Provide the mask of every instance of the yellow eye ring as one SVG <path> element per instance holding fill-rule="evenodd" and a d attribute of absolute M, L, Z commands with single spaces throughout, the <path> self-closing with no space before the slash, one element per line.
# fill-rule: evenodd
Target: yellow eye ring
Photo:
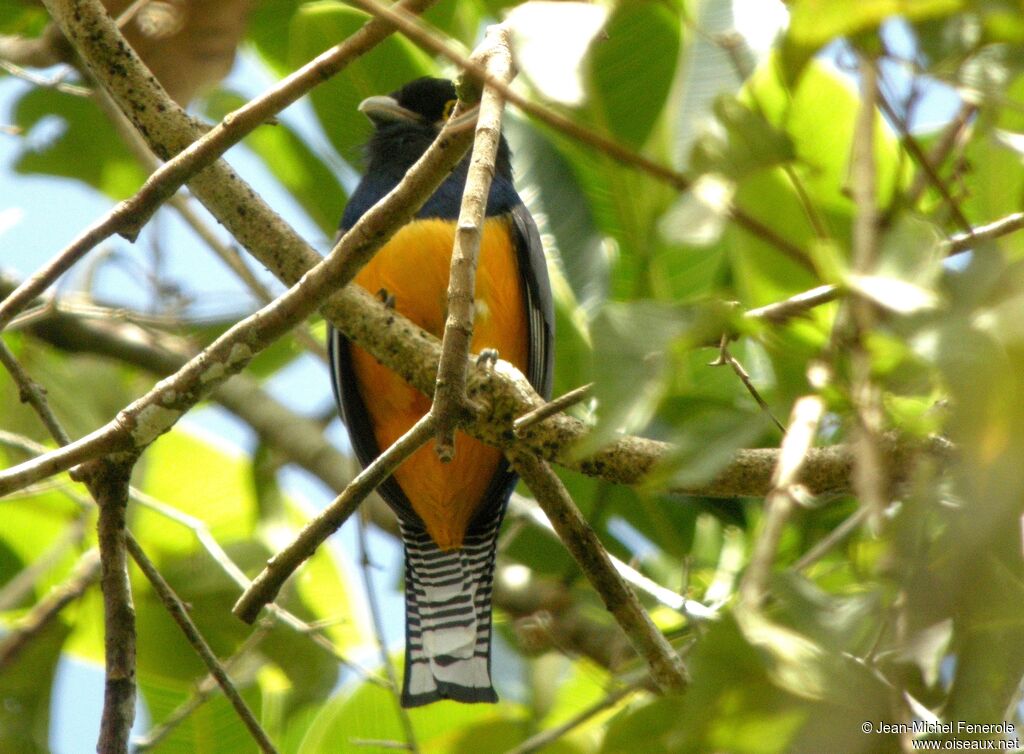
<path fill-rule="evenodd" d="M 450 117 L 458 101 L 457 99 L 450 99 L 445 103 L 442 114 L 441 121 L 447 121 Z"/>

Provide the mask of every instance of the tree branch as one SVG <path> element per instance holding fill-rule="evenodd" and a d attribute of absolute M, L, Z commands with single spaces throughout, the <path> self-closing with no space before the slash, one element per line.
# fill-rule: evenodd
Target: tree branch
<path fill-rule="evenodd" d="M 52 412 L 44 396 L 45 391 L 31 379 L 5 344 L 0 340 L 0 362 L 11 376 L 18 388 L 20 401 L 29 404 L 39 416 L 44 425 L 57 442 L 61 444 L 67 444 L 70 439 Z"/>
<path fill-rule="evenodd" d="M 80 440 L 0 474 L 0 494 L 44 477 L 82 462 L 115 451 L 139 452 L 172 426 L 215 387 L 245 367 L 255 355 L 309 316 L 338 286 L 347 283 L 376 250 L 400 227 L 407 223 L 457 163 L 468 146 L 469 132 L 458 125 L 444 127 L 431 147 L 410 170 L 400 184 L 364 215 L 339 241 L 333 250 L 278 299 L 235 325 L 172 376 L 121 411 L 114 420 Z"/>
<path fill-rule="evenodd" d="M 313 555 L 316 549 L 348 519 L 364 499 L 397 469 L 403 462 L 426 442 L 434 431 L 434 420 L 429 412 L 362 471 L 324 511 L 309 522 L 289 545 L 271 558 L 264 569 L 252 582 L 233 607 L 233 613 L 247 623 L 253 623 L 262 607 L 274 600 L 287 578 L 307 559 Z"/>
<path fill-rule="evenodd" d="M 153 749 L 183 721 L 197 709 L 220 688 L 215 678 L 208 674 L 197 686 L 192 694 L 161 721 L 140 738 L 136 738 L 134 745 L 134 753 L 136 754 Z M 268 618 L 252 633 L 223 665 L 225 671 L 230 672 L 239 661 L 258 647 L 261 642 L 267 637 L 273 624 L 272 620 Z"/>
<path fill-rule="evenodd" d="M 559 536 L 626 635 L 637 652 L 648 663 L 653 680 L 663 692 L 683 690 L 687 683 L 686 673 L 680 657 L 653 623 L 635 595 L 618 574 L 599 539 L 576 507 L 562 483 L 545 462 L 525 451 L 508 455 L 513 468 L 522 478 L 554 526 Z"/>
<path fill-rule="evenodd" d="M 454 431 L 471 416 L 465 394 L 468 359 L 474 324 L 474 304 L 476 272 L 488 199 L 501 135 L 501 123 L 504 100 L 493 86 L 485 85 L 480 102 L 471 159 L 464 188 L 451 260 L 447 298 L 448 306 L 431 412 L 435 419 L 436 451 L 442 461 L 450 461 L 454 455 Z M 471 59 L 486 70 L 490 77 L 508 84 L 514 75 L 509 30 L 503 26 L 491 26 L 483 43 Z"/>
<path fill-rule="evenodd" d="M 108 50 L 118 49 L 122 38 L 104 14 L 97 12 L 94 1 L 49 0 L 59 11 L 65 24 L 77 30 L 72 36 L 83 57 L 93 60 L 95 77 L 111 89 L 120 106 L 130 112 L 152 148 L 159 152 L 184 147 L 199 131 L 147 75 L 143 66 L 126 53 L 120 54 L 116 77 L 101 64 Z M 280 279 L 291 285 L 321 259 L 220 161 L 193 178 L 189 188 L 231 233 Z M 425 394 L 432 395 L 439 351 L 436 340 L 375 300 L 358 286 L 349 286 L 334 295 L 322 313 L 348 337 Z M 641 479 L 669 448 L 665 444 L 639 438 L 622 438 L 586 459 L 577 459 L 571 449 L 588 431 L 582 422 L 557 415 L 527 430 L 526 442 L 546 459 L 613 482 L 631 484 Z M 500 365 L 492 370 L 471 369 L 467 382 L 467 395 L 488 407 L 464 430 L 484 441 L 503 446 L 510 442 L 508 428 L 512 421 L 540 404 L 521 375 Z M 740 452 L 734 462 L 710 483 L 675 491 L 714 496 L 762 495 L 767 493 L 776 450 L 766 449 Z M 816 493 L 848 489 L 849 458 L 844 448 L 814 450 L 808 460 L 808 483 Z M 49 465 L 29 475 L 12 469 L 0 475 L 3 486 L 11 483 L 10 475 L 20 476 L 21 481 L 61 470 L 61 465 L 42 459 L 36 463 Z M 893 468 L 898 469 L 900 453 L 892 454 Z"/>
<path fill-rule="evenodd" d="M 135 718 L 136 690 L 135 670 L 136 650 L 135 615 L 127 566 L 126 545 L 126 514 L 129 480 L 135 457 L 125 453 L 93 461 L 80 473 L 99 507 L 98 541 L 102 567 L 101 584 L 104 608 L 105 692 L 97 751 L 103 754 L 127 754 L 130 731 Z"/>
<path fill-rule="evenodd" d="M 228 676 L 224 668 L 190 617 L 183 603 L 153 564 L 130 532 L 126 532 L 126 543 L 128 551 L 142 572 L 153 587 L 158 597 L 182 631 L 190 645 L 203 662 L 234 708 L 236 713 L 252 736 L 260 750 L 266 754 L 276 754 L 275 748 Z"/>

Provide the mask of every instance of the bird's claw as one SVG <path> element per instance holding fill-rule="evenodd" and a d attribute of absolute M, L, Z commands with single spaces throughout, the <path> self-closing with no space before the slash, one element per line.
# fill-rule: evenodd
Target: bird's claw
<path fill-rule="evenodd" d="M 493 368 L 497 363 L 499 359 L 499 353 L 497 349 L 491 348 L 486 348 L 480 352 L 475 363 L 479 367 Z"/>

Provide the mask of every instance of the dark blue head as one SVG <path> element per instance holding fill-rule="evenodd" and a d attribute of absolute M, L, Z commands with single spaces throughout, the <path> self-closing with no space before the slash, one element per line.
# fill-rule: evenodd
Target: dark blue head
<path fill-rule="evenodd" d="M 375 129 L 367 145 L 367 171 L 346 207 L 342 222 L 342 228 L 350 228 L 361 215 L 393 188 L 430 145 L 455 106 L 457 95 L 453 84 L 450 80 L 426 77 L 412 81 L 389 95 L 369 97 L 358 108 L 373 122 Z M 422 208 L 417 217 L 457 218 L 469 163 L 468 154 Z M 521 202 L 513 187 L 509 148 L 503 136 L 500 141 L 488 206 L 488 215 L 502 214 Z"/>

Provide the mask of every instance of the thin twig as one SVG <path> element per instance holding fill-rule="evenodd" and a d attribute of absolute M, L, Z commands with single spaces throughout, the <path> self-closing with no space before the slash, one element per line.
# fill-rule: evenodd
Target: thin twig
<path fill-rule="evenodd" d="M 199 519 L 182 512 L 133 487 L 129 487 L 129 497 L 132 502 L 147 508 L 189 529 L 202 547 L 232 581 L 244 591 L 249 587 L 251 582 L 215 539 L 206 523 Z M 280 624 L 307 637 L 342 664 L 367 681 L 376 685 L 385 686 L 385 682 L 356 663 L 340 654 L 328 638 L 320 633 L 316 627 L 302 620 L 287 610 L 271 602 L 267 607 L 269 614 Z M 48 447 L 0 429 L 0 442 L 17 447 L 27 453 L 36 454 L 48 452 Z M 96 501 L 89 501 L 65 487 L 60 491 L 86 510 Z"/>
<path fill-rule="evenodd" d="M 401 751 L 405 751 L 409 750 L 408 744 L 400 741 L 384 739 L 375 739 L 349 738 L 348 742 L 355 746 L 373 747 L 377 749 L 383 749 Z"/>
<path fill-rule="evenodd" d="M 253 623 L 263 606 L 273 601 L 288 577 L 332 534 L 341 526 L 371 492 L 393 473 L 397 467 L 429 439 L 433 431 L 433 420 L 429 412 L 362 471 L 322 513 L 308 523 L 290 544 L 269 560 L 265 568 L 252 582 L 233 607 L 233 613 L 247 623 Z"/>
<path fill-rule="evenodd" d="M 556 741 L 570 731 L 589 720 L 596 715 L 614 706 L 629 695 L 642 688 L 642 683 L 634 683 L 617 688 L 600 700 L 563 723 L 553 728 L 541 731 L 507 752 L 505 754 L 531 754 Z"/>
<path fill-rule="evenodd" d="M 4 342 L 0 340 L 0 363 L 10 374 L 18 389 L 21 402 L 29 404 L 36 412 L 49 432 L 59 444 L 64 445 L 70 442 L 70 438 L 57 420 L 45 398 L 44 391 L 25 371 Z"/>
<path fill-rule="evenodd" d="M 745 607 L 755 611 L 759 610 L 763 603 L 772 566 L 785 524 L 795 504 L 800 475 L 815 437 L 824 409 L 823 401 L 818 396 L 806 396 L 797 400 L 793 407 L 788 427 L 782 442 L 778 464 L 773 475 L 773 487 L 766 499 L 764 516 L 748 566 L 739 586 L 740 599 Z"/>
<path fill-rule="evenodd" d="M 573 389 L 558 397 L 522 415 L 513 422 L 513 430 L 517 437 L 521 437 L 524 432 L 532 426 L 556 414 L 560 413 L 586 399 L 590 394 L 594 383 L 589 383 Z"/>
<path fill-rule="evenodd" d="M 66 83 L 58 76 L 50 78 L 45 77 L 28 70 L 8 60 L 0 59 L 0 68 L 9 74 L 42 88 L 51 88 L 66 94 L 79 97 L 87 97 L 93 92 L 89 88 Z"/>
<path fill-rule="evenodd" d="M 729 366 L 734 372 L 762 410 L 784 435 L 785 428 L 772 413 L 770 407 L 753 384 L 749 374 L 742 365 L 731 353 L 728 348 L 728 335 L 723 335 L 720 340 L 718 357 L 713 361 L 708 366 Z"/>
<path fill-rule="evenodd" d="M 214 537 L 205 522 L 165 504 L 131 487 L 130 492 L 132 501 L 150 509 L 167 518 L 189 529 L 203 548 L 225 573 L 244 592 L 251 586 L 251 582 Z M 351 669 L 362 678 L 376 685 L 385 686 L 385 682 L 356 663 L 340 654 L 328 638 L 322 635 L 316 627 L 304 621 L 272 601 L 267 606 L 267 610 L 276 621 L 296 632 L 306 636 L 336 659 L 341 664 Z"/>
<path fill-rule="evenodd" d="M 100 561 L 98 549 L 91 549 L 83 553 L 69 577 L 64 583 L 50 591 L 45 598 L 36 603 L 26 615 L 11 626 L 0 640 L 0 675 L 16 659 L 22 649 L 35 637 L 45 630 L 66 606 L 81 597 L 88 588 L 98 580 L 100 573 Z"/>
<path fill-rule="evenodd" d="M 803 571 L 821 559 L 839 543 L 860 526 L 867 517 L 869 510 L 864 507 L 860 507 L 817 543 L 792 565 L 792 570 L 796 572 Z"/>
<path fill-rule="evenodd" d="M 964 101 L 952 121 L 948 124 L 930 152 L 925 159 L 936 173 L 959 140 L 961 135 L 978 107 L 973 103 Z M 918 170 L 910 187 L 902 197 L 900 203 L 907 207 L 914 207 L 930 181 L 927 174 L 924 170 Z M 888 226 L 895 215 L 897 206 L 895 202 L 882 220 L 882 226 Z"/>
<path fill-rule="evenodd" d="M 617 572 L 600 540 L 575 505 L 561 481 L 544 461 L 527 452 L 509 453 L 510 463 L 529 488 L 555 528 L 563 543 L 604 602 L 606 607 L 626 634 L 637 653 L 648 663 L 653 680 L 663 692 L 681 691 L 688 683 L 682 660 L 652 621 L 632 590 L 628 587 Z"/>
<path fill-rule="evenodd" d="M 654 581 L 613 555 L 609 554 L 613 567 L 631 586 L 660 604 L 677 611 L 694 620 L 705 620 L 717 618 L 717 610 L 696 601 L 688 599 Z M 549 518 L 534 502 L 514 493 L 510 500 L 509 509 L 509 517 L 514 520 L 525 520 L 549 533 L 555 537 L 559 536 Z"/>
<path fill-rule="evenodd" d="M 754 72 L 746 63 L 741 53 L 744 46 L 744 38 L 737 32 L 722 34 L 710 34 L 695 23 L 693 18 L 688 16 L 686 20 L 687 24 L 708 41 L 723 50 L 727 55 L 739 82 L 749 81 Z M 798 200 L 811 226 L 812 231 L 818 239 L 828 240 L 832 237 L 827 225 L 820 212 L 811 199 L 810 193 L 792 164 L 786 161 L 779 166 L 792 185 Z M 769 120 L 758 96 L 756 87 L 750 85 L 745 91 L 757 112 L 767 123 Z"/>
<path fill-rule="evenodd" d="M 204 663 L 234 708 L 236 713 L 250 733 L 261 751 L 267 754 L 276 754 L 275 748 L 228 676 L 224 668 L 191 619 L 183 603 L 153 564 L 130 532 L 125 532 L 127 550 L 153 587 L 155 592 L 181 630 L 192 648 Z"/>
<path fill-rule="evenodd" d="M 186 719 L 221 688 L 212 674 L 208 674 L 197 686 L 190 696 L 143 736 L 134 741 L 133 750 L 135 754 L 153 749 L 157 746 Z M 239 647 L 233 655 L 223 663 L 225 671 L 230 672 L 267 637 L 273 625 L 273 621 L 268 619 L 261 623 Z"/>
<path fill-rule="evenodd" d="M 945 243 L 944 248 L 947 254 L 951 255 L 972 249 L 975 245 L 996 239 L 1024 228 L 1024 212 L 1015 212 L 1005 217 L 988 224 L 974 228 L 968 233 L 954 235 Z"/>
<path fill-rule="evenodd" d="M 373 583 L 372 573 L 373 565 L 370 559 L 367 542 L 365 521 L 359 518 L 357 532 L 362 577 L 374 630 L 375 637 L 383 666 L 390 685 L 396 712 L 404 733 L 408 750 L 414 752 L 419 752 L 416 736 L 408 710 L 401 703 L 401 696 L 396 672 L 384 638 L 383 622 L 376 590 Z"/>
<path fill-rule="evenodd" d="M 749 310 L 744 313 L 744 317 L 751 320 L 762 321 L 775 325 L 782 325 L 794 318 L 803 315 L 814 308 L 836 300 L 841 295 L 841 289 L 835 285 L 823 285 L 795 295 L 785 300 Z"/>
<path fill-rule="evenodd" d="M 232 246 L 221 241 L 209 226 L 193 208 L 184 193 L 178 190 L 167 201 L 167 205 L 174 209 L 182 219 L 204 243 L 206 247 L 226 265 L 262 304 L 269 304 L 274 297 L 252 272 Z M 121 138 L 146 172 L 151 175 L 160 169 L 160 162 L 107 91 L 99 88 L 95 98 Z M 317 358 L 326 363 L 327 357 L 325 346 L 311 335 L 306 324 L 295 329 L 295 339 Z"/>
<path fill-rule="evenodd" d="M 476 272 L 488 199 L 501 137 L 501 124 L 504 101 L 500 93 L 492 85 L 486 84 L 480 101 L 471 159 L 462 198 L 451 259 L 449 284 L 447 294 L 447 312 L 431 412 L 435 418 L 436 452 L 442 461 L 450 461 L 455 453 L 454 432 L 470 415 L 466 395 L 467 365 L 473 331 Z M 488 71 L 489 77 L 507 84 L 514 75 L 509 28 L 503 25 L 490 26 L 485 40 L 471 59 Z"/>
<path fill-rule="evenodd" d="M 964 232 L 970 232 L 971 225 L 962 212 L 957 201 L 952 197 L 943 179 L 937 172 L 930 158 L 924 152 L 917 140 L 909 131 L 906 121 L 898 115 L 883 93 L 877 86 L 873 84 L 873 88 L 878 105 L 886 115 L 897 127 L 900 132 L 903 145 L 912 156 L 929 183 L 938 191 L 954 221 Z"/>

